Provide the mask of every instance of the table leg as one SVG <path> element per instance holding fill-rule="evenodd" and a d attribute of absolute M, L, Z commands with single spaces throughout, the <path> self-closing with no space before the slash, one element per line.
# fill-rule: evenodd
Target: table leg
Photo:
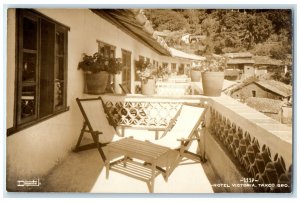
<path fill-rule="evenodd" d="M 156 167 L 156 163 L 152 163 L 152 172 L 150 182 L 150 193 L 153 193 L 154 191 L 154 187 L 155 175 Z"/>
<path fill-rule="evenodd" d="M 128 155 L 127 157 L 125 154 L 123 162 L 123 167 L 126 167 L 128 159 Z"/>

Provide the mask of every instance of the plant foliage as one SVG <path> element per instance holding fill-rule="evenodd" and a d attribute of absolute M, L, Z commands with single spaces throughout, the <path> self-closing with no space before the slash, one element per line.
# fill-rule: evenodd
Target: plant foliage
<path fill-rule="evenodd" d="M 82 69 L 84 72 L 93 73 L 97 73 L 101 71 L 105 71 L 111 74 L 115 74 L 120 73 L 122 69 L 122 65 L 121 60 L 120 58 L 109 58 L 105 57 L 101 54 L 98 52 L 97 52 L 92 55 L 83 54 L 82 61 L 80 61 L 78 65 L 78 69 Z"/>

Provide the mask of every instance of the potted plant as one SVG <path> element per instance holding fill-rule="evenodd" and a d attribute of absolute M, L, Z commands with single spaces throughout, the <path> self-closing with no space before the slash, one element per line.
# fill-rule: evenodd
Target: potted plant
<path fill-rule="evenodd" d="M 137 74 L 141 80 L 141 86 L 142 94 L 147 95 L 151 95 L 155 94 L 155 87 L 156 89 L 155 80 L 154 69 L 151 63 L 146 61 L 147 60 L 139 60 L 136 64 L 137 70 Z"/>
<path fill-rule="evenodd" d="M 82 60 L 78 65 L 78 69 L 82 69 L 84 71 L 85 75 L 86 92 L 90 94 L 100 94 L 104 93 L 108 82 L 109 76 L 111 74 L 116 74 L 120 72 L 122 67 L 121 63 L 119 58 L 110 58 L 104 57 L 101 53 L 97 52 L 92 55 L 88 55 L 84 53 L 83 56 Z"/>
<path fill-rule="evenodd" d="M 170 73 L 167 66 L 159 66 L 157 72 L 157 78 L 159 78 L 164 81 L 166 81 L 168 78 L 170 74 Z"/>
<path fill-rule="evenodd" d="M 211 96 L 220 96 L 222 91 L 224 78 L 224 68 L 225 70 L 227 64 L 227 60 L 226 57 L 221 56 L 217 55 L 211 55 L 206 57 L 206 60 L 202 61 L 201 62 L 201 66 L 203 70 L 201 74 L 203 91 L 204 95 Z"/>
<path fill-rule="evenodd" d="M 135 16 L 135 18 L 140 25 L 144 25 L 146 23 L 147 19 L 147 18 L 144 14 L 143 8 L 142 10 L 141 8 Z"/>

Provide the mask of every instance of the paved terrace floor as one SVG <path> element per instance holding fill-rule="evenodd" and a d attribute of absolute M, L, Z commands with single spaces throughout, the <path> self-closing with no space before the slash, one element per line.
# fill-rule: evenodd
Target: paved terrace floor
<path fill-rule="evenodd" d="M 100 193 L 149 193 L 146 183 L 129 177 L 112 171 L 110 173 L 109 179 L 105 179 L 105 168 L 96 149 L 75 153 L 71 152 L 65 160 L 57 165 L 46 178 L 43 191 L 50 192 L 77 192 Z M 165 182 L 161 174 L 155 180 L 154 193 L 213 193 L 214 191 L 211 186 L 212 182 L 217 180 L 208 162 L 203 164 L 185 161 L 183 165 L 178 166 L 169 178 L 168 182 Z M 126 131 L 125 136 L 130 135 L 137 139 L 152 139 L 153 141 L 155 135 L 141 130 L 132 130 L 130 131 Z M 190 149 L 195 150 L 197 146 L 193 144 Z"/>

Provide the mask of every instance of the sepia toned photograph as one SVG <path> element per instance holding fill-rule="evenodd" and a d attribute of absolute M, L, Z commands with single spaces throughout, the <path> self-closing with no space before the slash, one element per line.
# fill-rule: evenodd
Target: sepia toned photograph
<path fill-rule="evenodd" d="M 295 14 L 294 6 L 282 8 L 241 9 L 167 8 L 25 8 L 9 7 L 6 11 L 6 116 L 6 172 L 6 191 L 10 193 L 125 193 L 162 194 L 267 193 L 287 193 L 292 195 L 295 187 L 293 153 L 293 120 L 294 34 L 293 22 Z"/>

